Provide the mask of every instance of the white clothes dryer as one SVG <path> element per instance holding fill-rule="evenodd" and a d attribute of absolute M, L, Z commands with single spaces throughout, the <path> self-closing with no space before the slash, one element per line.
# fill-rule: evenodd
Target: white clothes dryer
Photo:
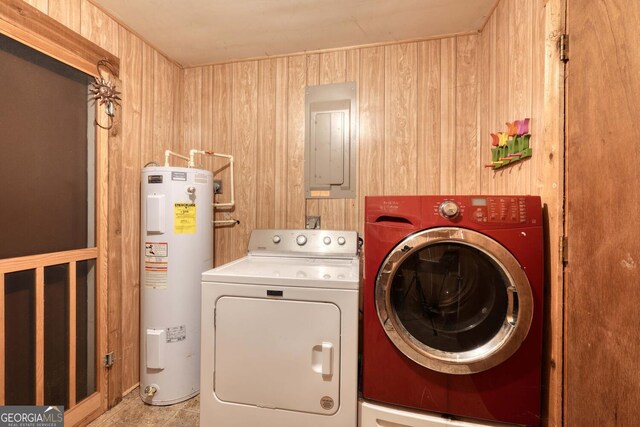
<path fill-rule="evenodd" d="M 256 230 L 251 234 L 248 256 L 203 273 L 202 282 L 201 398 L 200 425 L 208 427 L 222 426 L 227 427 L 355 427 L 357 422 L 358 295 L 360 276 L 357 232 L 316 230 Z"/>

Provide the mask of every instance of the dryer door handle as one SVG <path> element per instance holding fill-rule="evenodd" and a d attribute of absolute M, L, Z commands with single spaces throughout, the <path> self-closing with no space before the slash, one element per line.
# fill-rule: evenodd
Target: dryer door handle
<path fill-rule="evenodd" d="M 333 351 L 334 347 L 332 343 L 328 342 L 322 342 L 322 375 L 332 375 L 333 357 Z"/>

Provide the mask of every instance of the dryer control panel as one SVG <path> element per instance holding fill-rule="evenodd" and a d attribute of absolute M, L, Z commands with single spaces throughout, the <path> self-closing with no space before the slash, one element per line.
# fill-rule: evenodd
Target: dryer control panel
<path fill-rule="evenodd" d="M 340 230 L 313 230 L 259 229 L 251 233 L 248 249 L 249 253 L 253 255 L 324 258 L 352 258 L 358 255 L 359 245 L 357 232 Z"/>

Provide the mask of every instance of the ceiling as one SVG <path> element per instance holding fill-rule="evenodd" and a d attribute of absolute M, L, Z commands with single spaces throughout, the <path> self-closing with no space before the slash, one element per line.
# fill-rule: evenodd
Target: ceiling
<path fill-rule="evenodd" d="M 91 0 L 96 4 L 173 60 L 186 67 L 225 62 L 234 60 L 378 43 L 409 40 L 476 31 L 481 29 L 497 0 L 191 0 Z"/>

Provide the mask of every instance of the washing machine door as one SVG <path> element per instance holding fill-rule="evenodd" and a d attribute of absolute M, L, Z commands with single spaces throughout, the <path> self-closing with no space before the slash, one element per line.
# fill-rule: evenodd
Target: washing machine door
<path fill-rule="evenodd" d="M 411 235 L 398 244 L 384 260 L 376 279 L 375 300 L 378 316 L 387 335 L 399 350 L 415 362 L 430 369 L 451 374 L 468 374 L 487 370 L 503 362 L 517 350 L 527 335 L 533 317 L 533 297 L 529 282 L 521 266 L 510 252 L 496 241 L 480 233 L 460 228 L 434 228 Z"/>

